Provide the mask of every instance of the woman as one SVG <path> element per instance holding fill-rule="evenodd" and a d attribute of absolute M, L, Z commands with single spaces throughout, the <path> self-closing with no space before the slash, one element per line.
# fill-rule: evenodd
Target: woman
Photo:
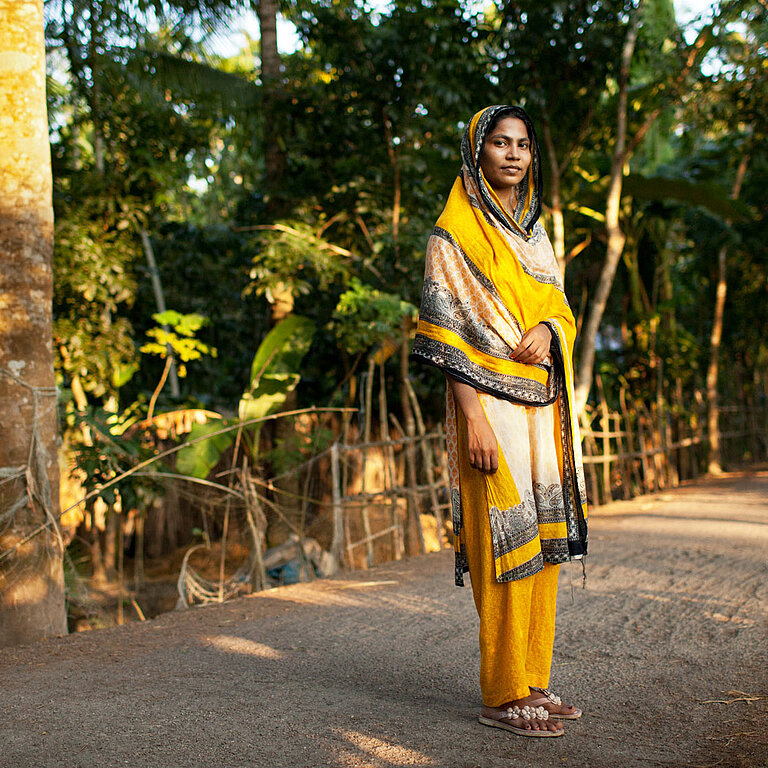
<path fill-rule="evenodd" d="M 533 126 L 527 114 L 519 107 L 493 106 L 476 113 L 467 127 L 462 142 L 462 169 L 428 244 L 422 302 L 412 358 L 441 368 L 447 379 L 447 433 L 457 584 L 463 587 L 463 573 L 469 571 L 480 624 L 482 723 L 527 736 L 562 736 L 561 720 L 579 718 L 582 712 L 548 691 L 554 635 L 557 580 L 560 563 L 585 556 L 587 549 L 586 503 L 577 420 L 574 414 L 571 359 L 576 324 L 566 299 L 553 250 L 541 223 L 541 160 Z"/>

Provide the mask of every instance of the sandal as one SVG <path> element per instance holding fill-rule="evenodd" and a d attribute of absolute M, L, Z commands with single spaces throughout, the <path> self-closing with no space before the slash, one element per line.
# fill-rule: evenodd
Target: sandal
<path fill-rule="evenodd" d="M 547 710 L 541 706 L 535 707 L 527 705 L 522 707 L 514 706 L 490 716 L 480 715 L 478 720 L 481 724 L 506 730 L 521 736 L 532 737 L 555 737 L 562 736 L 565 731 L 561 728 L 555 731 L 529 729 L 518 727 L 502 721 L 508 719 L 512 720 L 520 718 L 526 721 L 536 720 L 543 721 L 548 720 L 550 716 Z"/>
<path fill-rule="evenodd" d="M 562 706 L 562 702 L 561 698 L 545 688 L 544 689 L 531 686 L 532 690 L 540 692 L 543 696 L 529 702 L 530 706 L 539 707 L 547 703 L 557 706 Z M 575 720 L 581 718 L 583 711 L 573 706 L 574 711 L 571 713 L 561 713 L 549 712 L 550 716 L 558 720 Z"/>

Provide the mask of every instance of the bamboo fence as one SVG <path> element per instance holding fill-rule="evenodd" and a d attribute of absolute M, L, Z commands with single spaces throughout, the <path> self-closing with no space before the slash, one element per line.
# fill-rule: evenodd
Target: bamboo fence
<path fill-rule="evenodd" d="M 334 555 L 347 567 L 368 567 L 385 560 L 403 558 L 410 529 L 409 554 L 425 552 L 424 515 L 434 515 L 438 549 L 445 546 L 443 535 L 450 532 L 450 506 L 447 490 L 447 464 L 444 432 L 440 426 L 435 431 L 411 437 L 351 444 L 335 443 L 330 450 Z M 706 404 L 702 396 L 695 396 L 693 406 L 682 407 L 682 403 L 631 403 L 623 395 L 619 411 L 609 410 L 600 385 L 597 405 L 589 410 L 582 424 L 584 463 L 589 503 L 593 508 L 617 499 L 627 499 L 675 487 L 706 472 L 708 441 L 706 426 Z M 724 465 L 729 467 L 768 459 L 768 406 L 731 405 L 720 407 L 720 442 Z M 375 461 L 380 468 L 376 487 L 367 486 L 368 466 Z M 409 473 L 405 462 L 416 459 L 415 472 Z"/>

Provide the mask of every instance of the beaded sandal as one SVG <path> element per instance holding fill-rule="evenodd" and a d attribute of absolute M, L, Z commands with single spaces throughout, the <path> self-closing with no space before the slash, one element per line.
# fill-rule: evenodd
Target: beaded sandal
<path fill-rule="evenodd" d="M 541 692 L 543 696 L 529 702 L 530 706 L 539 706 L 548 703 L 558 706 L 562 706 L 562 701 L 560 697 L 554 694 L 548 689 L 544 689 L 531 686 L 531 690 Z M 559 713 L 549 712 L 550 716 L 554 719 L 561 720 L 575 720 L 580 718 L 583 714 L 582 710 L 574 707 L 573 713 Z"/>
<path fill-rule="evenodd" d="M 562 728 L 554 731 L 548 730 L 537 730 L 518 727 L 502 721 L 504 720 L 521 718 L 526 721 L 536 720 L 545 721 L 549 719 L 549 712 L 542 706 L 535 707 L 527 705 L 522 707 L 514 706 L 490 716 L 482 715 L 477 719 L 481 724 L 500 728 L 522 736 L 531 737 L 555 737 L 565 734 Z"/>

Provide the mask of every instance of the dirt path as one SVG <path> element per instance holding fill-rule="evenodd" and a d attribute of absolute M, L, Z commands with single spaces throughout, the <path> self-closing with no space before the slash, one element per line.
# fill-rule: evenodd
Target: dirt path
<path fill-rule="evenodd" d="M 434 766 L 445 768 L 535 768 L 558 765 L 609 768 L 660 766 L 768 766 L 768 700 L 704 703 L 739 698 L 732 690 L 768 698 L 768 472 L 736 475 L 601 509 L 592 519 L 587 588 L 581 590 L 581 567 L 562 570 L 553 687 L 588 712 L 580 722 L 568 724 L 564 739 L 529 740 L 477 725 L 478 689 L 477 621 L 470 590 L 452 587 L 452 554 L 439 553 L 328 581 L 282 588 L 227 604 L 162 616 L 152 621 L 1 651 L 2 717 L 0 724 L 0 764 L 3 768 L 226 767 L 254 766 L 270 768 Z"/>

